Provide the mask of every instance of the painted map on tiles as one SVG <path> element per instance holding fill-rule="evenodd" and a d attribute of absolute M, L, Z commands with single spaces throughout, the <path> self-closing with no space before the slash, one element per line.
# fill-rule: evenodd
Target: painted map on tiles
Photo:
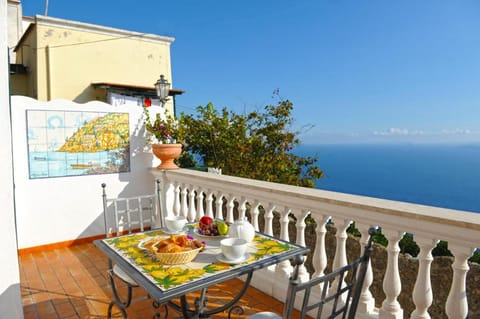
<path fill-rule="evenodd" d="M 125 172 L 130 171 L 129 129 L 129 113 L 111 113 L 71 111 L 27 110 L 27 127 L 29 174 L 29 179 L 97 174 Z"/>

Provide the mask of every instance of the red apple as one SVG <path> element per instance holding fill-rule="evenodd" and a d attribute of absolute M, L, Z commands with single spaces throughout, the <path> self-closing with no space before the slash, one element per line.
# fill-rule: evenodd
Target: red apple
<path fill-rule="evenodd" d="M 199 221 L 199 227 L 202 228 L 202 225 L 206 225 L 205 226 L 213 223 L 214 222 L 213 218 L 212 218 L 208 216 L 203 216 Z"/>

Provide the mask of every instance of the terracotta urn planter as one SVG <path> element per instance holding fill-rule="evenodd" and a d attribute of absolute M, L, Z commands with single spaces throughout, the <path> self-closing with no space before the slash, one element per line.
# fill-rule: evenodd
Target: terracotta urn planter
<path fill-rule="evenodd" d="M 152 144 L 152 150 L 154 154 L 157 158 L 161 160 L 161 164 L 156 169 L 176 169 L 180 168 L 173 161 L 180 156 L 182 151 L 182 144 Z"/>

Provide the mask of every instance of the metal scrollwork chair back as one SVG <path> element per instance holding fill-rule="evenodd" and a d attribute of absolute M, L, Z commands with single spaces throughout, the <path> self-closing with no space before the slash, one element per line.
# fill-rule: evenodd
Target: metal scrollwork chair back
<path fill-rule="evenodd" d="M 156 210 L 160 209 L 159 200 L 159 189 L 157 180 L 157 189 L 155 194 L 143 195 L 130 197 L 108 198 L 106 192 L 106 184 L 102 183 L 103 214 L 105 226 L 105 233 L 107 238 L 128 234 L 134 232 L 147 230 L 153 228 L 156 216 L 160 216 Z M 111 318 L 111 310 L 114 305 L 119 303 L 123 304 L 122 309 L 129 307 L 132 301 L 133 289 L 139 285 L 119 267 L 115 265 L 109 259 L 109 271 L 108 271 L 110 282 L 115 299 L 109 306 L 108 311 L 108 317 Z M 119 279 L 126 285 L 127 293 L 125 300 L 121 299 L 115 279 Z"/>
<path fill-rule="evenodd" d="M 369 231 L 369 238 L 362 255 L 354 260 L 350 263 L 323 276 L 315 278 L 305 282 L 301 282 L 298 277 L 298 266 L 303 263 L 303 258 L 293 261 L 296 265 L 294 272 L 290 280 L 283 312 L 283 317 L 273 312 L 259 312 L 247 318 L 250 319 L 289 319 L 294 317 L 295 305 L 299 305 L 299 318 L 303 319 L 308 317 L 325 319 L 342 318 L 354 319 L 355 316 L 363 285 L 372 252 L 372 237 L 377 232 L 376 228 L 372 227 Z"/>

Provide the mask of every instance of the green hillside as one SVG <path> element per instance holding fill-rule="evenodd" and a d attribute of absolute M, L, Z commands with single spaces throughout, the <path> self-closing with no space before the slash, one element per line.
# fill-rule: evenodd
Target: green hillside
<path fill-rule="evenodd" d="M 61 152 L 70 152 L 74 153 L 83 152 L 97 152 L 101 151 L 126 148 L 129 143 L 129 117 L 128 113 L 110 113 L 106 115 L 95 119 L 87 123 L 76 131 L 58 150 Z"/>

